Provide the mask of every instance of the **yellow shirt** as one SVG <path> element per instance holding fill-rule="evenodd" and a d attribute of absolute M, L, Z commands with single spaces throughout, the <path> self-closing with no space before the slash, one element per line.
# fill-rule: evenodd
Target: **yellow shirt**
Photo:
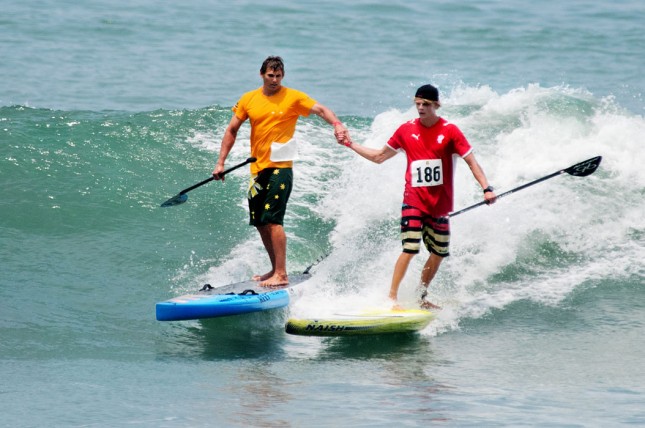
<path fill-rule="evenodd" d="M 256 162 L 251 164 L 251 173 L 255 174 L 266 168 L 289 168 L 293 166 L 293 161 L 279 162 L 270 161 L 272 142 L 285 143 L 292 139 L 299 116 L 309 116 L 311 109 L 317 102 L 304 93 L 287 87 L 282 87 L 276 94 L 267 97 L 262 92 L 262 87 L 244 94 L 232 109 L 237 117 L 243 121 L 250 118 L 251 130 L 250 144 L 251 148 L 251 156 L 257 158 Z"/>

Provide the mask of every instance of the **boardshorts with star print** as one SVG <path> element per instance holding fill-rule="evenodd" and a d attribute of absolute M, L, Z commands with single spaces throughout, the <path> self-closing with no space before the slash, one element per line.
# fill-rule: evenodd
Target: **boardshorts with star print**
<path fill-rule="evenodd" d="M 448 217 L 435 218 L 424 213 L 420 210 L 414 207 L 405 204 L 402 206 L 401 227 L 401 237 L 403 248 L 403 252 L 413 254 L 418 254 L 420 250 L 420 244 L 422 239 L 429 252 L 434 253 L 441 257 L 449 257 L 450 227 Z"/>
<path fill-rule="evenodd" d="M 252 180 L 248 194 L 249 213 L 250 219 L 249 224 L 253 226 L 262 226 L 268 224 L 278 224 L 282 226 L 288 200 L 292 189 L 293 177 L 293 173 L 291 168 L 268 168 L 263 170 Z"/>

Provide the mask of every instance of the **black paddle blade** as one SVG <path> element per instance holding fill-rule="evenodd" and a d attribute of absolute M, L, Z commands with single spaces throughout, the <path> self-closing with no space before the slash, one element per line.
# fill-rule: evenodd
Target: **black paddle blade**
<path fill-rule="evenodd" d="M 568 174 L 579 177 L 584 177 L 594 173 L 599 166 L 602 160 L 602 156 L 598 156 L 577 164 L 570 167 L 565 170 Z"/>
<path fill-rule="evenodd" d="M 161 207 L 168 207 L 178 205 L 183 203 L 187 201 L 188 197 L 188 195 L 184 193 L 180 193 L 169 199 L 163 203 L 162 202 Z"/>

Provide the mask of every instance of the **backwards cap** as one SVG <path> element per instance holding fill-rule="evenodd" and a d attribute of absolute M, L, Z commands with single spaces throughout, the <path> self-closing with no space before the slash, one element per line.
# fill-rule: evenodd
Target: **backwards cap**
<path fill-rule="evenodd" d="M 420 87 L 416 90 L 415 98 L 422 98 L 431 101 L 439 101 L 439 92 L 437 88 L 432 85 L 428 84 Z"/>

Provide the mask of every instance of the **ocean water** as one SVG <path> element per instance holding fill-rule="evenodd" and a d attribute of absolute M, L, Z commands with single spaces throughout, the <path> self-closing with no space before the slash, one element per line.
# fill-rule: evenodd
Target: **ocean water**
<path fill-rule="evenodd" d="M 0 308 L 0 427 L 130 427 L 533 426 L 645 426 L 645 263 L 644 79 L 645 5 L 641 2 L 402 2 L 220 2 L 28 1 L 2 3 L 0 83 Z M 288 316 L 312 316 L 346 309 L 384 305 L 394 262 L 400 251 L 398 224 L 405 163 L 402 155 L 375 166 L 335 143 L 330 127 L 317 118 L 301 118 L 297 132 L 301 145 L 286 227 L 289 240 L 288 266 L 295 273 L 316 262 L 302 297 L 286 309 L 214 320 L 162 323 L 155 320 L 154 303 L 198 289 L 204 282 L 222 286 L 267 269 L 267 260 L 255 231 L 246 224 L 246 168 L 191 192 L 185 205 L 161 209 L 159 203 L 210 175 L 233 105 L 242 93 L 260 85 L 259 66 L 266 55 L 281 54 L 286 62 L 285 85 L 301 89 L 337 112 L 357 142 L 380 148 L 400 123 L 416 116 L 411 99 L 416 87 L 431 81 L 442 91 L 442 115 L 461 126 L 492 184 L 501 192 L 596 156 L 604 156 L 598 171 L 584 178 L 564 174 L 453 218 L 451 252 L 432 285 L 431 297 L 445 307 L 427 329 L 415 335 L 353 338 L 308 338 L 283 333 Z M 456 210 L 480 201 L 481 192 L 462 161 L 456 176 Z M 414 259 L 400 292 L 409 305 L 425 256 Z M 228 166 L 247 158 L 249 127 L 243 126 Z"/>

